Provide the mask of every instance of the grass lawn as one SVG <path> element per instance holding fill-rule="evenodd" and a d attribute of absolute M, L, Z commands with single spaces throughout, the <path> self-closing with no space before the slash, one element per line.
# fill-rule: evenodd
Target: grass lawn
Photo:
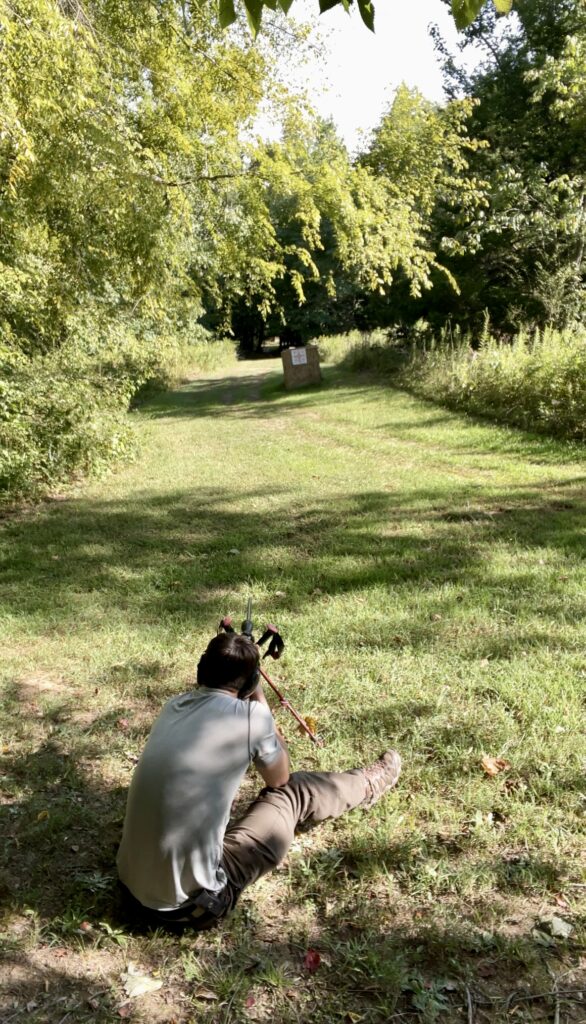
<path fill-rule="evenodd" d="M 462 417 L 329 367 L 322 388 L 285 394 L 278 362 L 269 360 L 237 365 L 222 377 L 194 380 L 133 413 L 143 438 L 142 454 L 134 464 L 98 483 L 76 487 L 5 519 L 1 529 L 2 759 L 3 1021 L 60 1024 L 91 1021 L 198 1022 L 479 1022 L 585 1021 L 584 728 L 586 601 L 584 450 Z M 398 789 L 368 812 L 358 812 L 300 837 L 282 868 L 246 893 L 234 917 L 215 932 L 183 937 L 132 934 L 119 914 L 114 859 L 132 767 L 163 701 L 191 686 L 196 661 L 224 613 L 241 619 L 248 594 L 253 594 L 257 622 L 277 621 L 288 645 L 273 674 L 301 711 L 314 717 L 326 745 L 319 751 L 297 733 L 294 721 L 278 711 L 297 767 L 331 769 L 366 763 L 392 744 L 405 758 Z M 128 1001 L 121 976 L 129 966 L 163 984 L 154 992 Z M 502 758 L 503 769 L 491 777 L 481 766 L 483 757 Z M 251 797 L 259 780 L 250 776 L 243 789 Z"/>

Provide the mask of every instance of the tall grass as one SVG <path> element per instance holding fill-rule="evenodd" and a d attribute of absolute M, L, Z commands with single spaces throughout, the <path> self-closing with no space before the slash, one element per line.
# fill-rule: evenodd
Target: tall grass
<path fill-rule="evenodd" d="M 530 430 L 576 440 L 586 440 L 586 333 L 583 329 L 520 331 L 511 343 L 492 337 L 487 323 L 479 337 L 462 333 L 459 329 L 445 330 L 433 338 L 426 330 L 413 331 L 409 350 L 382 331 L 357 332 L 317 340 L 322 358 L 353 370 L 368 370 L 389 378 L 389 382 L 435 402 Z"/>
<path fill-rule="evenodd" d="M 485 329 L 475 349 L 471 335 L 444 337 L 435 343 L 422 342 L 413 349 L 410 360 L 400 373 L 400 382 L 418 394 L 451 407 L 464 410 L 528 429 L 563 437 L 582 440 L 586 438 L 586 333 L 582 330 L 546 330 L 530 334 L 521 330 L 511 344 L 498 341 Z"/>
<path fill-rule="evenodd" d="M 353 370 L 374 369 L 382 369 L 389 366 L 396 351 L 390 342 L 388 332 L 381 329 L 376 329 L 372 331 L 361 331 L 357 329 L 344 334 L 329 336 L 319 336 L 311 342 L 317 345 L 321 360 L 326 363 L 343 364 L 345 368 Z"/>

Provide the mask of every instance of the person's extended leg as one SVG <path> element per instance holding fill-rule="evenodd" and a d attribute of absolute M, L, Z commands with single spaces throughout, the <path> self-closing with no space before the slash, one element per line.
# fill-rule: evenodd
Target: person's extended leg
<path fill-rule="evenodd" d="M 222 862 L 232 886 L 239 890 L 253 883 L 283 860 L 293 840 L 296 829 L 336 817 L 362 804 L 369 806 L 398 780 L 401 765 L 400 756 L 394 752 L 389 752 L 368 768 L 339 773 L 294 772 L 285 786 L 275 789 L 264 789 L 250 807 L 244 817 L 229 828 L 225 835 Z"/>

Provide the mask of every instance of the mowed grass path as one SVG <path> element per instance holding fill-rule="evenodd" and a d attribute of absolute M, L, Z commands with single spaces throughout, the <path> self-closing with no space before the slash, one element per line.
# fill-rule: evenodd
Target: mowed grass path
<path fill-rule="evenodd" d="M 74 488 L 37 508 L 8 518 L 2 526 L 1 618 L 3 697 L 4 962 L 2 1011 L 7 1019 L 40 1022 L 135 1020 L 145 1021 L 437 1021 L 584 1020 L 584 703 L 586 684 L 584 450 L 467 419 L 329 367 L 322 388 L 286 394 L 276 361 L 258 361 L 157 397 L 133 417 L 143 438 L 140 459 L 101 482 Z M 302 712 L 314 716 L 326 745 L 319 751 L 295 732 L 293 720 L 278 710 L 297 767 L 333 769 L 369 762 L 391 744 L 404 756 L 404 773 L 397 791 L 374 807 L 302 836 L 282 869 L 245 894 L 235 917 L 218 931 L 197 937 L 135 936 L 120 916 L 113 863 L 132 766 L 164 699 L 191 686 L 198 657 L 225 613 L 240 620 L 250 593 L 259 626 L 276 620 L 287 640 L 286 654 L 273 673 Z M 164 983 L 156 993 L 128 1001 L 119 978 L 129 962 Z M 481 766 L 483 757 L 502 758 L 503 769 L 491 778 Z M 569 937 L 552 935 L 551 915 L 571 925 Z M 321 955 L 317 971 L 303 966 L 308 948 Z"/>

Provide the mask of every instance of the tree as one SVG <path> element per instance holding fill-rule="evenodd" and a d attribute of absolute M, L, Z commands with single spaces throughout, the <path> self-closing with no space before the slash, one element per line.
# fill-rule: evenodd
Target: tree
<path fill-rule="evenodd" d="M 465 95 L 476 100 L 470 130 L 489 144 L 471 156 L 471 173 L 488 181 L 489 207 L 478 209 L 466 232 L 467 255 L 455 253 L 448 264 L 462 289 L 458 303 L 450 302 L 442 288 L 435 291 L 428 313 L 441 318 L 448 315 L 471 324 L 481 321 L 487 310 L 495 327 L 512 334 L 522 324 L 563 326 L 584 316 L 583 256 L 585 239 L 584 202 L 586 155 L 583 127 L 581 43 L 586 36 L 586 11 L 577 0 L 520 0 L 516 6 L 517 18 L 503 29 L 488 9 L 463 34 L 461 47 L 474 45 L 484 50 L 485 58 L 471 75 L 463 72 L 455 58 L 443 49 L 448 93 L 453 96 Z M 443 217 L 435 226 L 436 237 L 446 230 Z"/>
<path fill-rule="evenodd" d="M 0 0 L 0 190 L 2 194 L 0 257 L 3 333 L 26 351 L 47 350 L 64 342 L 73 316 L 93 308 L 98 318 L 132 312 L 133 317 L 165 315 L 185 298 L 196 303 L 230 250 L 237 265 L 242 252 L 242 231 L 227 215 L 223 183 L 245 180 L 249 172 L 240 133 L 250 124 L 264 93 L 268 67 L 260 50 L 243 38 L 227 38 L 202 4 L 185 24 L 176 5 L 133 0 L 90 0 L 84 5 L 63 0 Z"/>

